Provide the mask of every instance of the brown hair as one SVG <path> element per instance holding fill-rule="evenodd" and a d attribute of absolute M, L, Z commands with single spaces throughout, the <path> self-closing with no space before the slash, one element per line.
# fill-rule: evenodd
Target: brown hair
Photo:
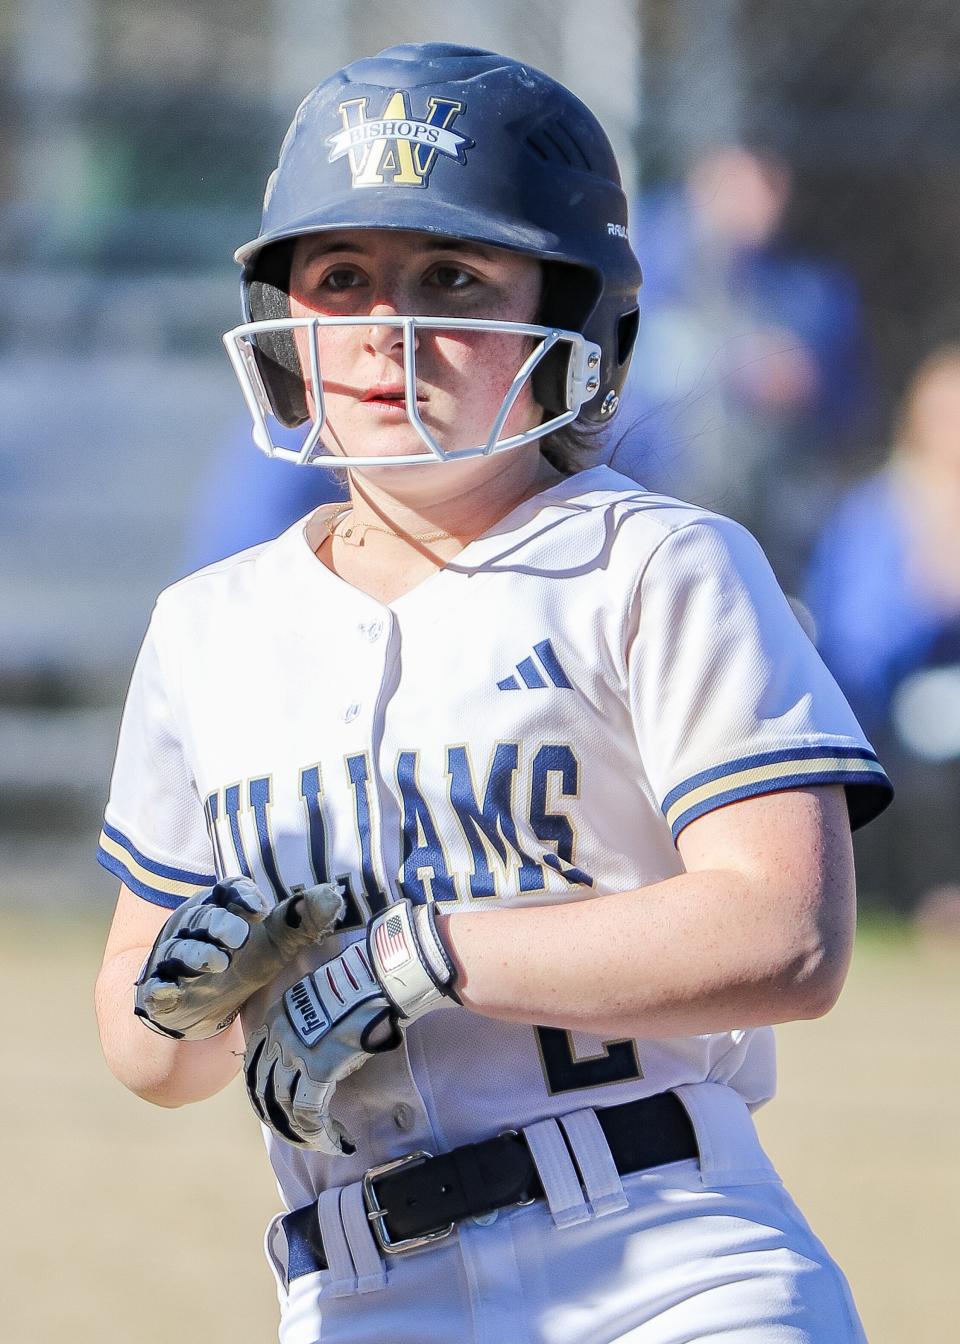
<path fill-rule="evenodd" d="M 574 421 L 545 437 L 540 444 L 540 452 L 549 464 L 566 476 L 572 475 L 594 464 L 599 447 L 597 440 L 602 427 L 590 426 Z"/>

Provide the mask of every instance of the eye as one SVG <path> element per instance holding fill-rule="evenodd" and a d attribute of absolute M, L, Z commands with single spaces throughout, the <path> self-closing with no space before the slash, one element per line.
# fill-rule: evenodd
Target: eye
<path fill-rule="evenodd" d="M 358 287 L 363 284 L 364 280 L 363 274 L 354 268 L 346 266 L 340 266 L 331 269 L 320 279 L 317 288 L 329 292 L 340 292 Z"/>
<path fill-rule="evenodd" d="M 428 277 L 428 282 L 439 288 L 446 290 L 462 290 L 478 283 L 475 276 L 461 267 L 451 264 L 441 264 L 434 267 Z"/>

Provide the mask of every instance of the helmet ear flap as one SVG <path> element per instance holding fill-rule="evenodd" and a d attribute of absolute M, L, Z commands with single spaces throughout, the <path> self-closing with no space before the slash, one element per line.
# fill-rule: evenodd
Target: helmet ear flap
<path fill-rule="evenodd" d="M 559 263 L 544 263 L 543 268 L 543 284 L 537 320 L 538 324 L 582 333 L 587 318 L 597 302 L 600 290 L 599 281 L 585 269 Z M 567 410 L 567 388 L 569 363 L 572 352 L 567 344 L 557 346 L 547 354 L 534 371 L 531 382 L 534 398 L 550 416 L 562 414 Z"/>
<path fill-rule="evenodd" d="M 259 334 L 254 344 L 254 357 L 274 415 L 286 427 L 293 428 L 302 424 L 309 418 L 303 374 L 291 330 Z M 250 321 L 274 321 L 290 318 L 289 280 L 291 255 L 291 244 L 284 242 L 265 249 L 257 259 L 255 272 L 248 282 L 247 293 Z"/>

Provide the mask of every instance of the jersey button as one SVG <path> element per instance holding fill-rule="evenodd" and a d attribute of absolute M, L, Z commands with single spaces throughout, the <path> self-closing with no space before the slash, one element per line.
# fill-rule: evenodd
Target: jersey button
<path fill-rule="evenodd" d="M 383 633 L 383 621 L 376 620 L 366 625 L 361 627 L 370 643 L 377 641 Z"/>
<path fill-rule="evenodd" d="M 399 1103 L 394 1107 L 392 1118 L 397 1129 L 402 1132 L 407 1132 L 411 1130 L 414 1123 L 414 1117 L 412 1109 L 404 1103 Z"/>
<path fill-rule="evenodd" d="M 354 702 L 347 707 L 343 715 L 344 722 L 349 723 L 353 721 L 357 717 L 360 712 L 360 706 L 358 703 Z"/>

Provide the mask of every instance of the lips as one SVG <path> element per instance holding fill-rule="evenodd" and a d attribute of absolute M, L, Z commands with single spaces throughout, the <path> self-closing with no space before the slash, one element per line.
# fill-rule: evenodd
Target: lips
<path fill-rule="evenodd" d="M 383 384 L 371 388 L 366 391 L 361 399 L 364 403 L 397 407 L 405 407 L 406 394 L 403 384 Z M 418 405 L 426 400 L 422 393 L 418 389 L 416 398 Z"/>
<path fill-rule="evenodd" d="M 391 385 L 382 385 L 369 389 L 361 399 L 365 402 L 384 403 L 392 405 L 405 404 L 405 390 L 403 386 Z"/>

